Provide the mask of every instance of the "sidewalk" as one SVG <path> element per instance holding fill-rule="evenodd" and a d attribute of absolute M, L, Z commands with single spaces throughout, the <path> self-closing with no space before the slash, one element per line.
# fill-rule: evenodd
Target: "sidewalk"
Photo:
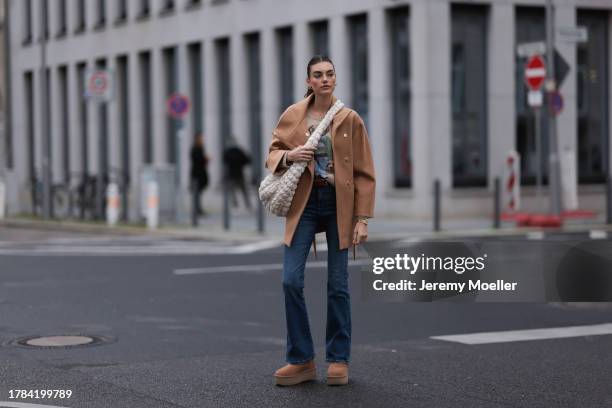
<path fill-rule="evenodd" d="M 231 214 L 229 231 L 223 228 L 222 212 L 213 212 L 204 217 L 200 217 L 197 227 L 167 223 L 154 230 L 148 230 L 144 224 L 120 224 L 111 228 L 101 221 L 51 220 L 43 220 L 28 216 L 16 216 L 0 220 L 0 226 L 10 227 L 94 233 L 129 235 L 147 235 L 173 238 L 224 241 L 252 242 L 264 239 L 282 241 L 284 233 L 284 218 L 266 214 L 264 218 L 264 233 L 258 233 L 256 214 L 238 210 Z M 369 222 L 369 239 L 374 240 L 410 238 L 436 238 L 493 235 L 507 235 L 520 234 L 540 229 L 527 227 L 517 228 L 514 222 L 502 222 L 500 229 L 493 229 L 493 220 L 487 217 L 447 219 L 443 217 L 441 221 L 441 231 L 433 232 L 433 221 L 429 219 L 420 219 L 405 217 L 376 217 Z M 562 230 L 575 231 L 598 229 L 612 231 L 612 226 L 605 225 L 605 215 L 601 214 L 593 219 L 567 219 Z M 318 239 L 324 239 L 323 234 L 318 234 Z"/>

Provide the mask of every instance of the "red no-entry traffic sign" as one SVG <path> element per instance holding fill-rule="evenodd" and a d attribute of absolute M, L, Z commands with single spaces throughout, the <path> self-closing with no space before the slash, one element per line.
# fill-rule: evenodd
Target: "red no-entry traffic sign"
<path fill-rule="evenodd" d="M 539 55 L 535 55 L 530 57 L 525 67 L 525 81 L 527 86 L 532 90 L 539 90 L 541 87 L 546 77 L 546 69 L 545 64 L 543 58 Z"/>

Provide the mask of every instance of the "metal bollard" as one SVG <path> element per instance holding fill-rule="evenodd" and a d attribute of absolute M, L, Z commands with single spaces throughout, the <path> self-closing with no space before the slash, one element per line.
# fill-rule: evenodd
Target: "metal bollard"
<path fill-rule="evenodd" d="M 106 192 L 106 215 L 107 225 L 112 226 L 116 225 L 119 219 L 120 213 L 120 204 L 121 198 L 119 193 L 119 189 L 116 183 L 112 182 L 108 184 Z"/>
<path fill-rule="evenodd" d="M 440 212 L 441 208 L 440 197 L 440 180 L 436 179 L 434 182 L 434 220 L 433 218 L 434 224 L 434 231 L 440 231 Z"/>
<path fill-rule="evenodd" d="M 500 186 L 501 182 L 499 177 L 495 177 L 494 182 L 494 213 L 493 228 L 499 229 L 501 225 L 501 190 Z"/>

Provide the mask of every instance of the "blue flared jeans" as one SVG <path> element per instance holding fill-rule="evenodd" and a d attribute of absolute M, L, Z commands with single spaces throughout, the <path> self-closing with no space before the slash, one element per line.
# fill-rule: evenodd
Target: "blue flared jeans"
<path fill-rule="evenodd" d="M 348 282 L 348 249 L 339 250 L 339 238 L 336 214 L 336 200 L 334 187 L 329 186 L 313 187 L 304 211 L 299 221 L 290 246 L 284 246 L 283 287 L 285 298 L 287 333 L 287 345 L 286 362 L 293 364 L 303 364 L 314 358 L 314 351 L 303 291 L 305 266 L 312 242 L 319 224 L 323 224 L 325 228 L 328 250 L 327 262 L 328 268 L 327 293 L 326 358 L 327 362 L 349 362 L 351 341 L 351 324 L 350 301 Z"/>

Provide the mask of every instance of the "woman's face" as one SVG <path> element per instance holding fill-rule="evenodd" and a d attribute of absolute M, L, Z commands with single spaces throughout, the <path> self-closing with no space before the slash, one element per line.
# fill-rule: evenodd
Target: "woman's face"
<path fill-rule="evenodd" d="M 336 79 L 334 67 L 331 63 L 325 61 L 314 64 L 310 67 L 310 75 L 306 82 L 312 88 L 315 95 L 325 95 L 333 93 L 336 85 Z"/>

